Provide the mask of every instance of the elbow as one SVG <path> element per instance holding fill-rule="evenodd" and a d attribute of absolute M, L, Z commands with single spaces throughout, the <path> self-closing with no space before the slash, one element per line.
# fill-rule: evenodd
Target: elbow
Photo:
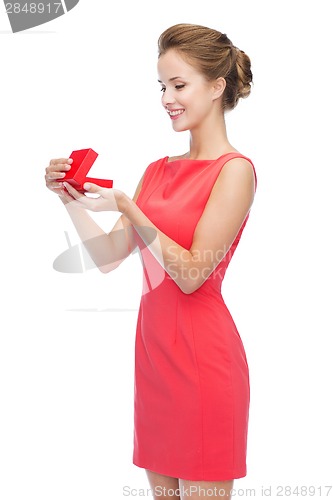
<path fill-rule="evenodd" d="M 108 258 L 97 264 L 96 264 L 100 272 L 104 274 L 107 274 L 112 271 L 118 268 L 121 263 L 126 259 L 124 258 L 115 261 L 111 261 L 111 263 L 109 258 Z"/>
<path fill-rule="evenodd" d="M 119 263 L 117 265 L 113 264 L 114 265 L 106 265 L 98 266 L 99 271 L 103 274 L 107 274 L 109 273 L 118 267 Z"/>
<path fill-rule="evenodd" d="M 98 267 L 99 271 L 103 274 L 107 274 L 112 270 L 107 266 L 101 266 L 103 267 Z"/>
<path fill-rule="evenodd" d="M 198 272 L 194 273 L 198 276 L 195 278 L 188 277 L 182 280 L 180 285 L 179 286 L 183 293 L 187 294 L 188 295 L 193 293 L 200 289 L 212 273 L 212 269 L 210 267 L 206 267 L 204 268 L 200 268 L 202 269 L 197 268 Z"/>

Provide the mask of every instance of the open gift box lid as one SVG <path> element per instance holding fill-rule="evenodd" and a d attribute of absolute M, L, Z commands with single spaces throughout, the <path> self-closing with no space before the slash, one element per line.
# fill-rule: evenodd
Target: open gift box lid
<path fill-rule="evenodd" d="M 72 185 L 76 190 L 80 191 L 84 191 L 83 186 L 85 182 L 89 182 L 97 184 L 101 187 L 112 188 L 113 184 L 113 180 L 101 179 L 86 176 L 98 156 L 98 154 L 93 149 L 89 148 L 89 149 L 74 150 L 69 157 L 73 159 L 71 168 L 62 179 L 58 180 L 62 182 L 65 181 Z"/>

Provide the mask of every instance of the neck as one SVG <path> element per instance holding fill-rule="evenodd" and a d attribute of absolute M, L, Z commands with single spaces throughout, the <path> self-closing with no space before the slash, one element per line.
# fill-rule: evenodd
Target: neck
<path fill-rule="evenodd" d="M 231 150 L 235 150 L 229 142 L 227 135 L 226 126 L 224 116 L 219 113 L 215 119 L 210 120 L 210 122 L 201 124 L 201 126 L 190 131 L 190 150 L 187 156 L 192 159 L 215 159 Z"/>

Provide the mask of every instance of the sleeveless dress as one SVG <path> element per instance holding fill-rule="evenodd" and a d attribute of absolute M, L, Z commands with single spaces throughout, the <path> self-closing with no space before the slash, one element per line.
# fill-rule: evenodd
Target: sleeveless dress
<path fill-rule="evenodd" d="M 143 287 L 138 316 L 135 342 L 134 441 L 133 463 L 137 466 L 165 475 L 187 480 L 221 481 L 244 477 L 247 472 L 246 456 L 250 392 L 248 363 L 240 335 L 221 294 L 221 285 L 227 268 L 249 217 L 248 213 L 229 251 L 201 287 L 192 293 L 186 295 L 152 255 L 136 232 L 135 236 L 143 266 Z M 228 153 L 215 160 L 199 160 L 183 159 L 169 162 L 167 156 L 150 164 L 145 173 L 137 205 L 156 227 L 185 249 L 190 250 L 194 232 L 221 169 L 230 160 L 237 157 L 246 158 L 253 166 L 256 189 L 257 177 L 251 160 L 240 153 Z"/>

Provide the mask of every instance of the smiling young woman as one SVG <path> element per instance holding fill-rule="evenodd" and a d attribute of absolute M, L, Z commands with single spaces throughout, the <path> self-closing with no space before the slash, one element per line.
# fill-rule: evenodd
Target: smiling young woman
<path fill-rule="evenodd" d="M 85 188 L 100 197 L 93 199 L 78 192 L 68 184 L 59 182 L 71 163 L 66 159 L 51 160 L 45 176 L 47 186 L 59 195 L 91 256 L 102 272 L 114 270 L 138 246 L 144 264 L 143 289 L 138 316 L 135 347 L 134 464 L 145 469 L 155 498 L 224 498 L 231 497 L 234 480 L 247 474 L 246 457 L 250 393 L 249 370 L 243 343 L 234 321 L 221 295 L 221 285 L 229 263 L 238 245 L 252 206 L 257 185 L 256 173 L 252 161 L 232 147 L 227 136 L 224 114 L 235 107 L 239 99 L 249 95 L 252 81 L 251 64 L 247 55 L 232 44 L 227 36 L 214 29 L 190 24 L 178 24 L 167 29 L 159 38 L 158 77 L 162 92 L 162 104 L 175 131 L 190 131 L 189 150 L 180 156 L 160 158 L 147 166 L 132 199 L 120 190 L 100 188 L 93 184 Z M 105 233 L 88 214 L 86 210 L 97 211 L 102 210 L 117 211 L 122 214 L 110 233 Z"/>

